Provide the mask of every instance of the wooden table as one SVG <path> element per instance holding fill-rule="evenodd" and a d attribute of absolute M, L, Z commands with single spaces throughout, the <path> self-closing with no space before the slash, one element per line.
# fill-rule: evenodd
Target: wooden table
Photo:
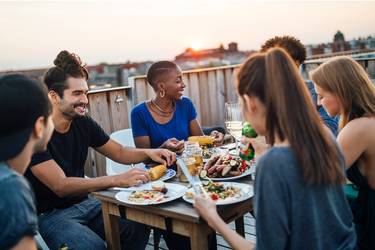
<path fill-rule="evenodd" d="M 213 231 L 203 219 L 201 219 L 192 205 L 180 199 L 159 205 L 145 206 L 140 206 L 125 204 L 115 199 L 115 194 L 120 191 L 111 190 L 93 192 L 94 197 L 101 200 L 104 223 L 106 240 L 108 249 L 120 249 L 119 219 L 121 217 L 160 229 L 167 230 L 180 235 L 190 237 L 191 245 L 191 249 L 196 250 L 204 250 L 208 249 L 208 237 Z M 250 199 L 239 203 L 217 207 L 219 214 L 223 220 L 229 223 L 235 220 L 236 230 L 240 235 L 245 236 L 243 215 L 252 210 L 252 199 Z M 248 176 L 239 180 L 237 182 L 252 184 L 252 182 Z M 175 180 L 171 183 L 180 183 Z"/>

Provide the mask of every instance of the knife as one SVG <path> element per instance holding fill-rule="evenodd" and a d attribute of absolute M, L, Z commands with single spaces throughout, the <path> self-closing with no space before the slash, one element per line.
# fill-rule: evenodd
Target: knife
<path fill-rule="evenodd" d="M 206 197 L 208 197 L 207 193 L 203 187 L 201 182 L 198 176 L 192 176 L 186 165 L 183 160 L 179 157 L 177 157 L 177 163 L 186 177 L 189 182 L 193 188 L 194 191 L 196 195 L 200 195 Z"/>

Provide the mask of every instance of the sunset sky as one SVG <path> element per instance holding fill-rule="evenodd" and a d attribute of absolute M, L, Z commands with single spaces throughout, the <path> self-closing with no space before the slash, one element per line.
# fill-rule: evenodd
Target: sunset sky
<path fill-rule="evenodd" d="M 272 36 L 288 34 L 298 37 L 304 44 L 311 44 L 331 41 L 335 32 L 340 29 L 348 40 L 360 36 L 375 35 L 375 2 L 349 1 L 280 1 L 222 0 L 126 0 L 110 1 L 106 0 L 48 1 L 28 1 L 0 1 L 0 70 L 37 68 L 50 66 L 59 51 L 65 49 L 78 54 L 88 64 L 124 62 L 128 60 L 134 61 L 172 59 L 186 48 L 191 46 L 205 48 L 217 47 L 221 43 L 226 44 L 232 41 L 238 42 L 239 49 L 244 50 L 258 49 L 261 43 Z"/>

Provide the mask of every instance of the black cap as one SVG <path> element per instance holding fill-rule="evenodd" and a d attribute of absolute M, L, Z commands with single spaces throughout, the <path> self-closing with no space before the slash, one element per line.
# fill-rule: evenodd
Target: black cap
<path fill-rule="evenodd" d="M 0 126 L 0 161 L 8 160 L 15 157 L 23 150 L 29 139 L 36 120 L 41 116 L 48 117 L 51 112 L 51 105 L 49 101 L 45 87 L 39 82 L 21 74 L 11 74 L 0 77 L 0 115 L 1 119 Z"/>

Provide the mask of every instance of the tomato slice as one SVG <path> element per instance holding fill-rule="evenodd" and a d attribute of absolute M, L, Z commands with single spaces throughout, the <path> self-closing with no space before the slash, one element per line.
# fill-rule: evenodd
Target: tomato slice
<path fill-rule="evenodd" d="M 214 193 L 210 195 L 211 199 L 215 201 L 219 199 L 219 196 L 216 194 Z"/>

